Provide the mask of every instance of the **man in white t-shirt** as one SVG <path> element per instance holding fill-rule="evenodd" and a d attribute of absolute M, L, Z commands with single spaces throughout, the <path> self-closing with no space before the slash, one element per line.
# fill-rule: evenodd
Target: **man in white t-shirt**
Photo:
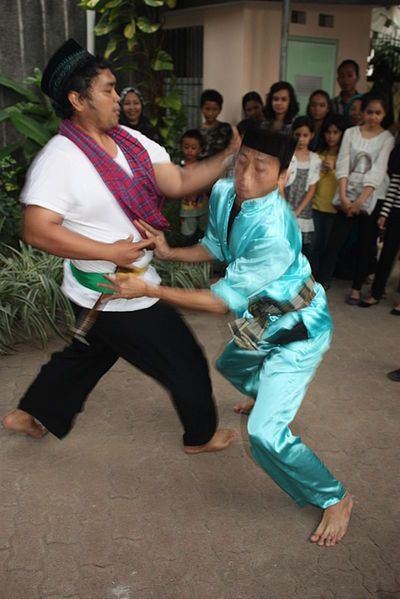
<path fill-rule="evenodd" d="M 164 149 L 138 132 L 127 128 L 118 128 L 119 98 L 115 88 L 116 80 L 107 62 L 88 53 L 73 40 L 68 40 L 52 57 L 43 74 L 42 88 L 53 101 L 57 111 L 64 119 L 59 134 L 53 137 L 38 155 L 30 169 L 21 199 L 24 205 L 24 239 L 34 247 L 65 258 L 62 289 L 72 303 L 77 318 L 93 307 L 100 295 L 98 283 L 104 273 L 109 273 L 120 267 L 154 285 L 161 281 L 152 264 L 152 239 L 143 239 L 134 222 L 144 211 L 158 222 L 164 222 L 156 202 L 157 194 L 178 198 L 207 187 L 225 171 L 234 151 L 235 141 L 227 150 L 189 170 L 176 168 Z M 173 308 L 153 298 L 141 298 L 100 303 L 95 323 L 87 334 L 87 344 L 76 338 L 62 351 L 54 354 L 31 385 L 15 410 L 2 420 L 7 429 L 39 438 L 48 430 L 61 439 L 69 432 L 88 395 L 102 377 L 121 356 L 168 388 L 184 430 L 183 442 L 186 453 L 222 450 L 235 438 L 232 430 L 217 429 L 217 418 L 207 363 L 202 351 L 184 321 Z M 124 185 L 129 191 L 124 197 Z"/>

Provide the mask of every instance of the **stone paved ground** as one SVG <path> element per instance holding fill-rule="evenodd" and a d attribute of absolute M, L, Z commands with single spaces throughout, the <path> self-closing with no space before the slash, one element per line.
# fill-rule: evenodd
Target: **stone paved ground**
<path fill-rule="evenodd" d="M 386 371 L 400 367 L 399 335 L 400 319 L 389 315 L 389 301 L 366 311 L 343 304 L 344 283 L 337 283 L 329 295 L 336 328 L 333 344 L 311 387 L 293 427 L 355 494 L 355 511 L 350 532 L 341 546 L 323 550 L 306 541 L 319 516 L 313 507 L 298 509 L 249 458 L 245 429 L 246 419 L 231 412 L 240 395 L 214 371 L 213 376 L 222 424 L 236 428 L 241 434 L 236 444 L 223 453 L 187 457 L 180 448 L 180 426 L 163 389 L 120 360 L 96 389 L 70 436 L 61 442 L 49 435 L 40 442 L 1 431 L 0 599 L 370 599 L 400 598 L 399 467 L 400 385 L 385 379 Z M 1 413 L 10 409 L 56 343 L 46 352 L 29 348 L 0 360 Z M 226 318 L 195 314 L 188 317 L 213 362 L 227 337 Z"/>

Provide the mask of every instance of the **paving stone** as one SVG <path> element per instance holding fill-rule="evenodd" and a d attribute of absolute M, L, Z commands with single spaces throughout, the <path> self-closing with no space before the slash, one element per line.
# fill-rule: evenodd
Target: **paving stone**
<path fill-rule="evenodd" d="M 328 294 L 336 330 L 331 348 L 322 364 L 292 427 L 349 488 L 355 499 L 355 513 L 349 532 L 341 546 L 324 550 L 307 541 L 321 514 L 311 506 L 300 509 L 255 464 L 248 449 L 247 417 L 235 415 L 232 408 L 242 397 L 212 366 L 211 372 L 222 425 L 233 427 L 239 433 L 235 445 L 220 453 L 187 457 L 182 450 L 182 430 L 165 389 L 120 360 L 93 391 L 71 434 L 61 442 L 50 435 L 39 441 L 0 431 L 2 466 L 0 472 L 0 599 L 276 599 L 395 599 L 400 597 L 398 522 L 400 387 L 386 379 L 385 372 L 400 367 L 397 322 L 388 314 L 389 302 L 365 311 L 344 305 L 345 283 L 337 282 Z M 0 358 L 1 412 L 11 409 L 44 360 L 63 343 L 55 340 L 46 351 L 25 347 L 16 355 Z M 213 363 L 229 336 L 226 317 L 187 313 L 187 317 Z"/>

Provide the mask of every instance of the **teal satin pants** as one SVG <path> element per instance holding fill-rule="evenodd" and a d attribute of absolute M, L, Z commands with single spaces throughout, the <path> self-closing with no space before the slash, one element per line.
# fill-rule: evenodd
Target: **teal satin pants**
<path fill-rule="evenodd" d="M 217 369 L 240 391 L 256 400 L 248 421 L 248 432 L 251 451 L 256 461 L 273 479 L 276 483 L 300 505 L 309 503 L 324 509 L 339 502 L 345 496 L 345 490 L 342 484 L 336 480 L 314 453 L 297 437 L 293 435 L 289 428 L 300 406 L 309 384 L 322 358 L 330 343 L 330 331 L 326 331 L 319 336 L 302 341 L 281 345 L 270 344 L 265 341 L 260 344 L 260 349 L 252 351 L 239 348 L 231 340 L 217 361 Z"/>

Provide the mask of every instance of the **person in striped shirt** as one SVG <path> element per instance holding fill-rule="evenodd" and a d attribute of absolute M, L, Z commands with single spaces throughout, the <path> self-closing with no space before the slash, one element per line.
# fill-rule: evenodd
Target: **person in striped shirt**
<path fill-rule="evenodd" d="M 371 293 L 369 298 L 359 303 L 359 306 L 365 308 L 378 304 L 385 290 L 386 284 L 392 270 L 395 259 L 400 248 L 400 141 L 392 151 L 389 161 L 388 170 L 390 177 L 390 183 L 378 219 L 378 226 L 384 230 L 384 243 L 377 267 L 375 277 L 371 289 Z M 400 301 L 391 309 L 391 314 L 400 316 Z M 398 290 L 400 292 L 400 280 Z"/>

